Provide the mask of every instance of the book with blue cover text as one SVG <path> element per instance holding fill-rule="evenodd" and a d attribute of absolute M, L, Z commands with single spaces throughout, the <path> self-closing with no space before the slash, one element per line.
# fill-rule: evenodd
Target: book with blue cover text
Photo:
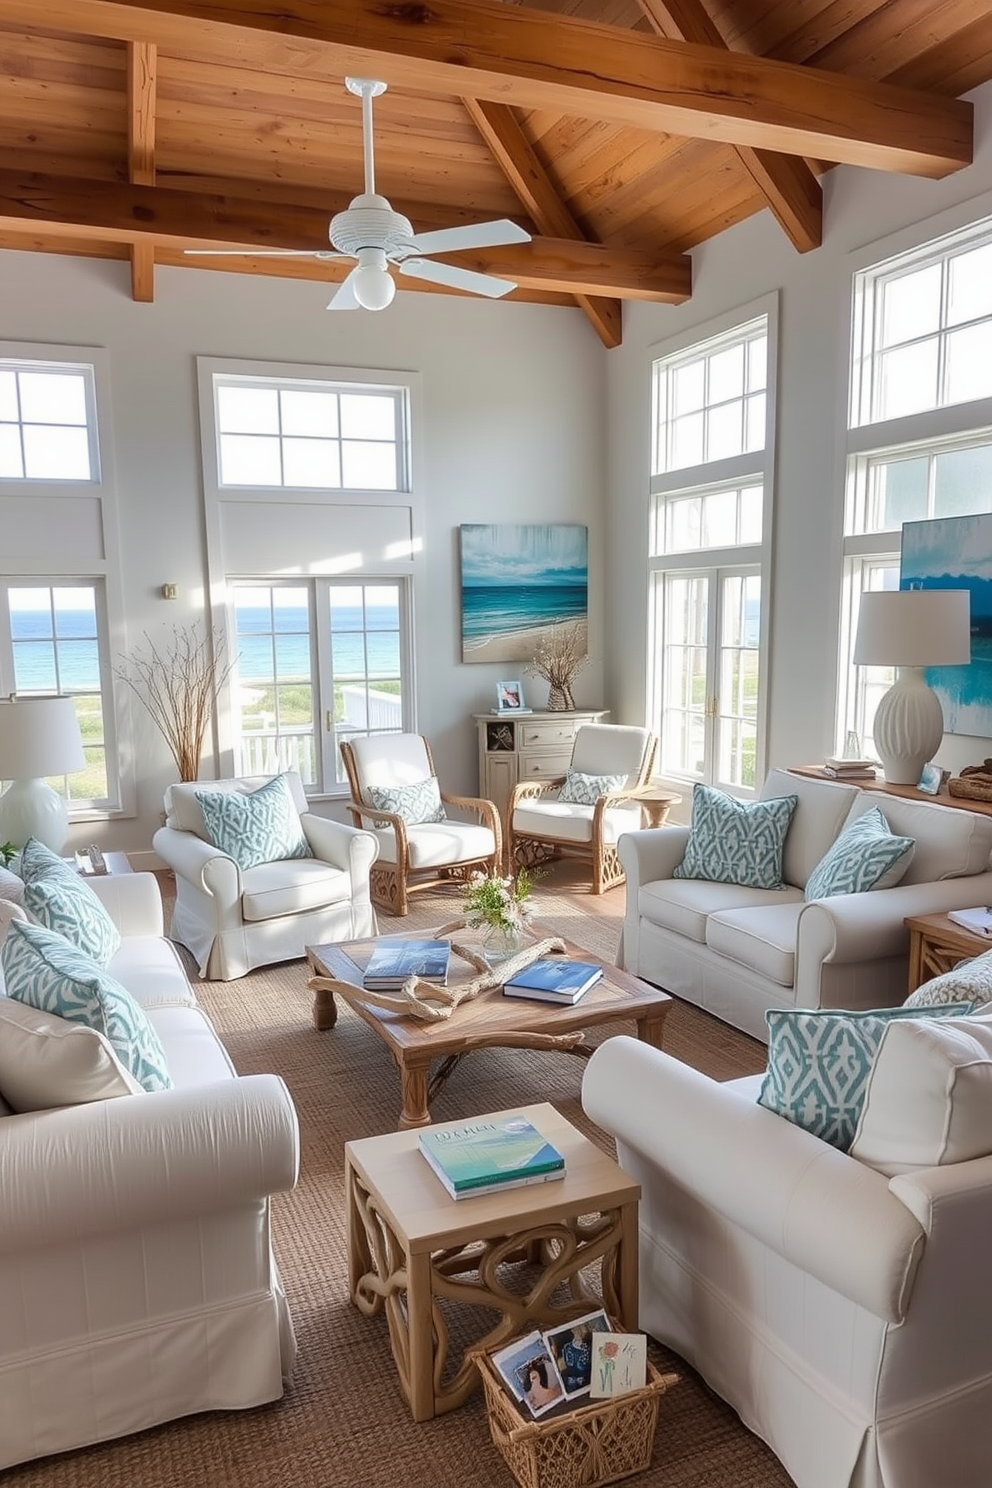
<path fill-rule="evenodd" d="M 503 985 L 504 995 L 573 1004 L 592 986 L 602 978 L 603 972 L 601 965 L 572 960 L 564 957 L 540 958 L 518 973 Z"/>
<path fill-rule="evenodd" d="M 521 1114 L 498 1117 L 480 1117 L 473 1121 L 430 1128 L 420 1133 L 418 1138 L 420 1150 L 451 1196 L 455 1199 L 483 1192 L 547 1181 L 565 1176 L 564 1156 Z"/>
<path fill-rule="evenodd" d="M 450 945 L 446 940 L 424 939 L 384 939 L 377 942 L 364 972 L 362 985 L 369 990 L 398 990 L 410 976 L 417 976 L 444 985 L 447 979 Z"/>

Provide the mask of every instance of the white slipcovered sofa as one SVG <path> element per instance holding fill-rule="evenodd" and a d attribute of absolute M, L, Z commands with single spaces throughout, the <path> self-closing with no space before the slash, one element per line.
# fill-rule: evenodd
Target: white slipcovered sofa
<path fill-rule="evenodd" d="M 756 1103 L 760 1076 L 721 1084 L 638 1040 L 622 1036 L 604 1041 L 585 1069 L 582 1096 L 585 1111 L 616 1138 L 620 1164 L 642 1185 L 639 1215 L 640 1327 L 681 1354 L 775 1452 L 799 1488 L 981 1488 L 992 1478 L 992 1291 L 987 1280 L 992 1242 L 992 1155 L 887 1176 Z M 921 1099 L 909 1081 L 904 1096 L 911 1107 Z"/>
<path fill-rule="evenodd" d="M 618 963 L 626 970 L 710 1012 L 755 1037 L 766 1039 L 765 1011 L 773 1006 L 870 1008 L 896 1005 L 906 997 L 908 966 L 906 917 L 992 903 L 992 817 L 931 803 L 860 790 L 851 784 L 798 776 L 783 770 L 772 770 L 764 783 L 760 799 L 793 795 L 799 798 L 784 841 L 782 890 L 672 877 L 684 854 L 690 828 L 673 825 L 623 834 L 617 849 L 626 874 L 626 905 Z M 847 824 L 874 806 L 880 809 L 892 832 L 915 839 L 915 851 L 906 873 L 894 887 L 805 901 L 803 891 L 811 872 Z"/>
<path fill-rule="evenodd" d="M 238 978 L 259 966 L 303 956 L 306 945 L 370 937 L 378 932 L 370 895 L 370 871 L 380 848 L 373 834 L 311 813 L 298 772 L 284 773 L 312 856 L 281 859 L 244 869 L 209 839 L 196 791 L 251 793 L 272 778 L 267 776 L 172 784 L 165 793 L 166 824 L 153 835 L 154 850 L 175 875 L 177 893 L 170 934 L 193 954 L 203 978 L 226 980 Z"/>
<path fill-rule="evenodd" d="M 106 970 L 143 1006 L 163 1045 L 173 1089 L 0 1117 L 0 1467 L 124 1435 L 189 1413 L 256 1406 L 280 1396 L 296 1355 L 293 1327 L 269 1239 L 269 1195 L 294 1188 L 298 1173 L 299 1139 L 295 1110 L 282 1080 L 273 1074 L 239 1077 L 195 997 L 171 943 L 163 938 L 162 900 L 152 874 L 89 879 L 124 938 Z"/>

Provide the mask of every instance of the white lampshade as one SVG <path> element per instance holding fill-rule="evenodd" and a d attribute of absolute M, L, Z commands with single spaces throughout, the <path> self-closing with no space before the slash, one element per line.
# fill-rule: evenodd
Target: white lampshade
<path fill-rule="evenodd" d="M 43 777 L 73 773 L 85 767 L 86 761 L 73 699 L 67 697 L 26 698 L 0 705 L 0 778 L 13 782 L 0 798 L 0 841 L 10 841 L 20 848 L 32 835 L 54 851 L 61 852 L 68 826 L 64 800 L 47 785 Z"/>
<path fill-rule="evenodd" d="M 963 665 L 971 662 L 970 595 L 967 590 L 923 590 L 868 592 L 862 596 L 853 660 L 856 665 L 882 665 L 900 668 L 897 679 L 878 705 L 872 731 L 887 783 L 916 785 L 924 766 L 932 759 L 943 737 L 943 717 L 939 699 L 926 682 L 922 670 L 928 666 Z"/>

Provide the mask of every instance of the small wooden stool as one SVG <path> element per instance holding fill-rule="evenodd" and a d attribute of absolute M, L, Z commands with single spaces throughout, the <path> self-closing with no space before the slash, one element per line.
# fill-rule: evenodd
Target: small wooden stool
<path fill-rule="evenodd" d="M 348 1142 L 345 1147 L 349 1281 L 353 1301 L 367 1317 L 385 1312 L 400 1385 L 417 1422 L 460 1406 L 481 1383 L 474 1361 L 464 1356 L 454 1374 L 447 1371 L 448 1333 L 439 1299 L 495 1309 L 500 1321 L 471 1347 L 491 1349 L 530 1329 L 564 1323 L 601 1304 L 584 1286 L 580 1271 L 599 1259 L 602 1273 L 602 1306 L 628 1329 L 638 1328 L 638 1204 L 641 1186 L 546 1102 L 517 1109 L 566 1157 L 565 1178 L 452 1201 L 418 1149 L 418 1132 L 409 1130 Z M 504 1286 L 498 1273 L 511 1262 L 529 1266 L 526 1291 Z M 565 1281 L 569 1301 L 551 1303 L 551 1294 Z M 439 1124 L 444 1128 L 465 1125 L 465 1120 Z"/>

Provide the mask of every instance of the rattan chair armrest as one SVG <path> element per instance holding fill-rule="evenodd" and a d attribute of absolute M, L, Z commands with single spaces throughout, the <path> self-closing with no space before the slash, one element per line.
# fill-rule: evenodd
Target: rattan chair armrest
<path fill-rule="evenodd" d="M 403 817 L 397 814 L 373 807 L 366 803 L 351 800 L 347 804 L 357 826 L 363 826 L 362 818 L 368 818 L 376 823 L 383 823 L 393 828 L 397 835 L 398 840 L 405 843 L 407 825 Z"/>
<path fill-rule="evenodd" d="M 562 775 L 539 781 L 530 781 L 518 783 L 513 789 L 509 798 L 507 809 L 508 820 L 511 820 L 513 811 L 518 804 L 525 801 L 538 799 L 560 789 L 565 782 L 566 776 Z"/>

